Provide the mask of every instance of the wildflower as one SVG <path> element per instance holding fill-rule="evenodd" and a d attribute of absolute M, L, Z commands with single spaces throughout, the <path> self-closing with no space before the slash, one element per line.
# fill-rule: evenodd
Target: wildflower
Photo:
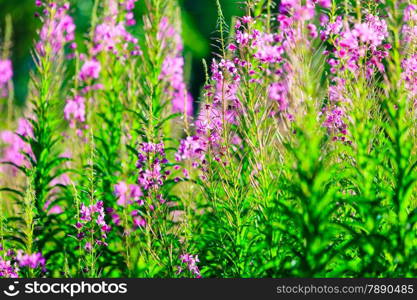
<path fill-rule="evenodd" d="M 178 32 L 169 22 L 168 18 L 163 17 L 159 25 L 158 36 L 164 46 L 170 50 L 163 62 L 161 73 L 159 78 L 168 84 L 169 87 L 167 91 L 172 103 L 172 109 L 173 113 L 185 113 L 190 117 L 193 113 L 193 97 L 187 92 L 187 87 L 184 81 L 184 59 L 182 55 L 183 46 L 181 38 Z"/>
<path fill-rule="evenodd" d="M 228 49 L 231 51 L 235 51 L 237 48 L 238 47 L 234 44 L 229 44 Z"/>
<path fill-rule="evenodd" d="M 383 63 L 383 59 L 388 56 L 388 51 L 392 46 L 384 42 L 388 35 L 387 25 L 385 20 L 371 14 L 366 16 L 364 23 L 354 24 L 353 28 L 348 27 L 344 28 L 341 17 L 337 17 L 335 21 L 327 24 L 325 30 L 321 32 L 321 38 L 326 39 L 333 35 L 333 38 L 329 41 L 334 41 L 335 50 L 331 53 L 332 57 L 327 61 L 330 66 L 330 72 L 332 73 L 331 84 L 329 87 L 329 95 L 330 105 L 321 113 L 324 117 L 323 126 L 329 129 L 329 134 L 333 135 L 333 140 L 339 140 L 346 141 L 346 137 L 348 130 L 346 120 L 349 118 L 343 104 L 350 101 L 346 96 L 346 83 L 343 75 L 339 77 L 339 73 L 343 73 L 347 70 L 356 75 L 360 67 L 360 64 L 363 59 L 367 78 L 371 78 L 376 71 L 385 72 L 385 68 Z"/>
<path fill-rule="evenodd" d="M 94 46 L 91 50 L 91 54 L 95 56 L 101 52 L 109 52 L 119 57 L 121 57 L 130 49 L 134 48 L 135 50 L 130 52 L 131 55 L 139 55 L 142 53 L 140 50 L 137 39 L 126 30 L 126 26 L 131 26 L 136 23 L 133 12 L 136 0 L 129 0 L 124 2 L 126 12 L 125 17 L 126 21 L 124 22 L 118 21 L 119 11 L 117 2 L 113 0 L 108 0 L 109 14 L 104 19 L 103 23 L 97 25 L 94 31 L 94 39 L 93 37 Z"/>
<path fill-rule="evenodd" d="M 139 170 L 138 184 L 145 190 L 154 189 L 158 189 L 162 186 L 165 179 L 166 179 L 166 175 L 163 169 L 168 162 L 166 158 L 164 147 L 163 143 L 158 144 L 148 143 L 142 143 L 140 147 L 138 156 L 137 167 Z"/>
<path fill-rule="evenodd" d="M 10 60 L 6 59 L 7 60 L 0 60 L 0 86 L 8 83 L 11 79 L 13 75 L 12 64 Z"/>
<path fill-rule="evenodd" d="M 317 38 L 318 36 L 318 34 L 316 26 L 313 24 L 308 24 L 307 27 L 308 31 L 309 29 L 309 34 L 311 38 Z"/>
<path fill-rule="evenodd" d="M 278 43 L 276 43 L 275 36 L 272 34 L 263 33 L 259 33 L 256 37 L 256 42 L 253 43 L 252 46 L 255 46 L 257 50 L 254 56 L 262 62 L 271 64 L 274 63 L 278 63 L 282 61 L 282 56 L 284 52 L 284 47 Z"/>
<path fill-rule="evenodd" d="M 72 99 L 68 99 L 65 106 L 64 111 L 64 115 L 66 120 L 70 122 L 71 129 L 75 127 L 76 122 L 85 122 L 85 99 L 80 96 L 76 96 Z"/>
<path fill-rule="evenodd" d="M 134 218 L 133 219 L 134 225 L 137 227 L 145 227 L 146 225 L 146 220 L 144 218 L 140 217 L 136 217 Z"/>
<path fill-rule="evenodd" d="M 16 260 L 18 261 L 20 267 L 26 267 L 34 269 L 38 268 L 42 268 L 42 271 L 46 272 L 45 265 L 46 261 L 44 257 L 43 257 L 41 253 L 26 254 L 21 251 L 21 250 L 17 252 Z"/>
<path fill-rule="evenodd" d="M 187 266 L 187 269 L 197 278 L 201 278 L 200 270 L 199 269 L 197 265 L 198 261 L 199 263 L 198 255 L 185 254 L 181 254 L 183 255 L 180 255 L 180 261 Z M 179 267 L 178 270 L 178 274 L 183 272 L 181 271 L 183 271 L 181 267 Z"/>
<path fill-rule="evenodd" d="M 323 126 L 329 129 L 333 135 L 342 134 L 343 136 L 347 135 L 347 126 L 344 120 L 343 120 L 345 117 L 345 113 L 341 107 L 337 107 L 333 109 L 325 111 L 326 118 L 325 119 Z"/>
<path fill-rule="evenodd" d="M 24 166 L 29 166 L 29 161 L 27 156 L 31 156 L 33 159 L 33 153 L 30 145 L 21 138 L 28 137 L 33 137 L 33 131 L 32 126 L 28 120 L 21 117 L 18 121 L 18 127 L 15 133 L 8 131 L 4 131 L 0 132 L 0 139 L 8 146 L 4 149 L 2 158 L 0 161 L 5 162 L 9 162 L 19 167 Z M 17 170 L 13 167 L 13 175 L 16 175 Z"/>
<path fill-rule="evenodd" d="M 324 8 L 331 8 L 332 4 L 332 1 L 330 0 L 318 0 L 317 3 Z"/>
<path fill-rule="evenodd" d="M 366 17 L 366 22 L 359 24 L 355 24 L 353 32 L 355 36 L 357 36 L 362 42 L 366 43 L 370 43 L 372 47 L 376 47 L 382 44 L 383 41 L 388 35 L 387 25 L 385 21 L 380 19 L 378 16 L 368 15 Z"/>
<path fill-rule="evenodd" d="M 65 4 L 59 7 L 56 5 L 48 6 L 46 12 L 45 21 L 39 33 L 40 41 L 36 44 L 36 48 L 39 54 L 43 56 L 46 54 L 46 49 L 50 47 L 52 54 L 56 54 L 60 53 L 66 44 L 70 44 L 75 38 L 75 30 L 76 28 L 74 23 L 72 17 L 67 14 L 69 8 L 69 4 Z"/>
<path fill-rule="evenodd" d="M 125 182 L 122 181 L 115 185 L 114 192 L 114 193 L 118 200 L 117 199 L 117 204 L 121 206 L 126 206 L 127 204 L 131 204 L 135 202 L 137 203 L 141 203 L 139 198 L 144 195 L 143 194 L 139 186 L 132 184 L 128 186 Z"/>
<path fill-rule="evenodd" d="M 165 81 L 169 83 L 170 88 L 168 91 L 172 100 L 172 110 L 174 113 L 181 112 L 185 112 L 190 117 L 193 113 L 193 100 L 191 96 L 187 91 L 187 88 L 185 83 L 183 74 L 184 60 L 182 56 L 167 56 L 163 63 L 161 72 L 160 79 Z"/>
<path fill-rule="evenodd" d="M 97 60 L 94 59 L 90 60 L 86 60 L 80 71 L 79 78 L 84 81 L 88 80 L 89 79 L 98 79 L 100 71 L 101 71 L 101 66 L 99 62 Z"/>
<path fill-rule="evenodd" d="M 76 228 L 80 230 L 85 228 L 85 230 L 93 233 L 94 237 L 95 243 L 99 245 L 108 245 L 105 241 L 107 237 L 107 233 L 111 231 L 111 227 L 106 224 L 104 217 L 105 217 L 105 213 L 102 200 L 88 206 L 83 203 L 81 203 L 79 220 L 76 224 Z M 77 236 L 81 240 L 85 238 L 86 234 L 80 231 Z M 90 233 L 86 236 L 90 236 Z"/>
<path fill-rule="evenodd" d="M 84 248 L 87 252 L 91 252 L 92 248 L 92 244 L 89 242 L 87 242 L 84 247 Z"/>
<path fill-rule="evenodd" d="M 19 269 L 16 263 L 12 263 L 11 260 L 6 260 L 5 258 L 1 257 L 0 258 L 0 278 L 17 278 L 19 277 L 18 274 Z"/>
<path fill-rule="evenodd" d="M 58 205 L 55 205 L 51 207 L 48 212 L 49 216 L 51 214 L 59 214 L 63 213 L 63 211 L 62 207 Z"/>
<path fill-rule="evenodd" d="M 279 83 L 274 83 L 269 86 L 269 98 L 277 102 L 279 106 L 279 111 L 283 111 L 287 109 L 289 104 L 287 97 L 288 93 L 288 88 L 285 83 L 277 82 Z"/>
<path fill-rule="evenodd" d="M 206 142 L 201 138 L 197 136 L 188 137 L 180 142 L 180 145 L 176 154 L 174 158 L 178 161 L 181 161 L 189 159 L 194 162 L 193 165 L 195 167 L 199 165 L 199 163 L 203 162 L 205 158 L 205 153 L 207 146 Z"/>
<path fill-rule="evenodd" d="M 402 75 L 402 79 L 404 80 L 406 89 L 409 91 L 409 98 L 414 100 L 414 102 L 416 102 L 417 90 L 417 54 L 412 56 L 404 59 L 402 63 L 403 70 Z"/>

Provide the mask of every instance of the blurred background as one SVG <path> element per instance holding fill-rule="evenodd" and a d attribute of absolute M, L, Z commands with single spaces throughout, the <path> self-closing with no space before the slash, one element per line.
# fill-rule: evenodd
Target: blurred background
<path fill-rule="evenodd" d="M 184 53 L 186 64 L 185 72 L 187 81 L 195 100 L 198 96 L 205 77 L 202 59 L 211 60 L 215 51 L 213 44 L 216 37 L 217 9 L 215 0 L 180 0 L 183 36 L 185 48 Z M 14 70 L 14 80 L 16 104 L 23 105 L 26 97 L 30 70 L 34 67 L 31 55 L 32 48 L 36 39 L 36 33 L 41 24 L 35 16 L 35 0 L 0 0 L 0 36 L 3 36 L 3 31 L 7 14 L 11 16 L 13 25 L 12 48 L 12 58 Z M 77 26 L 77 43 L 81 46 L 83 37 L 89 28 L 89 20 L 94 0 L 71 0 L 72 6 L 71 13 Z M 232 17 L 242 15 L 243 9 L 238 0 L 221 0 L 224 15 L 228 24 L 230 24 Z M 135 15 L 137 20 L 141 19 L 143 8 L 138 0 L 136 7 Z"/>

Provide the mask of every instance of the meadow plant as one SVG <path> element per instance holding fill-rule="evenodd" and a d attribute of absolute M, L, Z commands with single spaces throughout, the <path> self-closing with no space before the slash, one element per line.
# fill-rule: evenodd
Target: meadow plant
<path fill-rule="evenodd" d="M 179 278 L 232 277 L 415 277 L 417 273 L 416 153 L 417 41 L 417 5 L 416 1 L 247 0 L 240 4 L 243 14 L 227 23 L 219 0 L 212 3 L 218 12 L 214 60 L 204 62 L 206 80 L 199 97 L 192 96 L 188 88 L 180 7 L 176 1 L 152 0 L 94 0 L 88 31 L 79 35 L 70 2 L 37 0 L 38 37 L 33 48 L 33 68 L 25 109 L 14 108 L 12 24 L 8 17 L 0 49 L 0 105 L 4 121 L 0 121 L 0 277 L 162 277 Z"/>

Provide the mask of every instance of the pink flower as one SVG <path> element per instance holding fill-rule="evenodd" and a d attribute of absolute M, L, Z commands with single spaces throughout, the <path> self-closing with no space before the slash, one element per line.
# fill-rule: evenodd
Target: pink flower
<path fill-rule="evenodd" d="M 45 51 L 46 47 L 51 47 L 53 54 L 58 54 L 63 48 L 67 44 L 73 41 L 75 37 L 75 30 L 76 28 L 72 18 L 67 13 L 69 9 L 69 4 L 65 4 L 59 7 L 56 5 L 52 5 L 47 8 L 46 13 L 53 16 L 53 19 L 47 18 L 39 33 L 40 37 L 40 41 L 36 45 L 37 52 L 41 55 L 45 55 Z M 38 6 L 42 4 L 41 2 L 37 3 Z"/>
<path fill-rule="evenodd" d="M 124 206 L 128 204 L 126 195 L 128 191 L 128 187 L 126 183 L 124 182 L 119 182 L 119 183 L 115 185 L 114 192 L 117 198 L 118 198 L 117 203 L 119 205 Z"/>
<path fill-rule="evenodd" d="M 101 71 L 101 67 L 100 63 L 96 60 L 92 59 L 93 60 L 87 60 L 82 67 L 80 71 L 79 78 L 84 81 L 88 80 L 89 79 L 98 79 L 100 71 Z"/>
<path fill-rule="evenodd" d="M 62 207 L 58 205 L 55 205 L 51 207 L 48 212 L 48 215 L 53 214 L 59 214 L 63 213 L 63 211 Z"/>
<path fill-rule="evenodd" d="M 107 246 L 105 240 L 107 237 L 107 233 L 111 231 L 111 227 L 105 223 L 105 218 L 104 205 L 102 201 L 99 201 L 94 204 L 87 206 L 83 203 L 81 204 L 79 222 L 76 223 L 76 228 L 81 229 L 85 228 L 89 236 L 92 232 L 94 234 L 95 242 L 99 245 L 103 245 Z M 88 235 L 84 232 L 79 232 L 76 237 L 80 240 L 84 239 Z"/>
<path fill-rule="evenodd" d="M 17 254 L 16 258 L 19 263 L 20 268 L 21 267 L 28 267 L 34 269 L 41 267 L 44 271 L 45 269 L 45 265 L 46 261 L 44 257 L 43 257 L 41 253 L 26 254 L 21 251 L 20 249 Z"/>
<path fill-rule="evenodd" d="M 146 220 L 144 218 L 140 217 L 136 217 L 134 218 L 133 219 L 134 225 L 137 227 L 145 227 L 146 225 Z"/>
<path fill-rule="evenodd" d="M 318 0 L 318 4 L 323 7 L 326 8 L 331 8 L 332 5 L 332 1 L 330 0 Z"/>
<path fill-rule="evenodd" d="M 166 92 L 172 100 L 172 111 L 175 113 L 185 113 L 189 116 L 192 116 L 193 112 L 193 97 L 188 93 L 186 84 L 184 81 L 184 59 L 182 55 L 183 46 L 181 37 L 175 28 L 170 25 L 168 18 L 164 17 L 160 22 L 158 36 L 162 41 L 163 47 L 167 47 L 170 45 L 171 52 L 165 58 L 159 78 L 168 83 L 169 87 Z"/>
<path fill-rule="evenodd" d="M 279 110 L 282 111 L 286 110 L 288 108 L 289 102 L 287 98 L 288 90 L 288 88 L 285 83 L 278 82 L 270 85 L 269 90 L 269 98 L 272 100 L 276 101 L 279 105 Z"/>
<path fill-rule="evenodd" d="M 131 204 L 134 202 L 138 202 L 143 195 L 142 191 L 139 186 L 134 184 L 130 184 L 129 186 L 123 181 L 122 181 L 117 184 L 116 184 L 114 189 L 114 193 L 118 200 L 117 199 L 117 204 L 121 206 L 126 206 L 127 204 Z"/>
<path fill-rule="evenodd" d="M 0 257 L 0 278 L 17 278 L 19 277 L 17 272 L 19 270 L 17 265 L 15 262 L 12 266 L 12 264 L 10 260 L 3 259 L 5 258 Z"/>
<path fill-rule="evenodd" d="M 197 265 L 198 262 L 200 262 L 198 256 L 199 255 L 183 254 L 181 255 L 180 256 L 180 261 L 186 265 L 188 269 L 192 274 L 196 276 L 196 278 L 201 278 L 200 270 L 199 269 Z M 181 274 L 183 270 L 180 266 L 178 269 L 178 275 L 180 272 Z"/>
<path fill-rule="evenodd" d="M 7 145 L 4 149 L 3 156 L 0 161 L 5 162 L 10 162 L 18 166 L 29 166 L 29 162 L 26 155 L 30 155 L 33 159 L 33 153 L 30 145 L 23 140 L 20 136 L 25 137 L 33 137 L 33 132 L 32 127 L 28 120 L 20 118 L 18 122 L 18 128 L 15 133 L 10 131 L 4 131 L 0 132 L 0 139 Z M 13 168 L 13 175 L 16 175 L 17 170 Z"/>
<path fill-rule="evenodd" d="M 74 99 L 68 99 L 66 103 L 66 105 L 64 109 L 64 116 L 67 121 L 70 121 L 70 127 L 74 127 L 76 122 L 85 122 L 85 100 L 83 97 L 79 96 L 75 96 Z"/>
<path fill-rule="evenodd" d="M 87 242 L 84 247 L 84 248 L 87 252 L 91 252 L 92 248 L 92 244 L 89 242 Z"/>
<path fill-rule="evenodd" d="M 5 84 L 9 81 L 10 81 L 13 75 L 12 64 L 10 60 L 0 60 L 0 86 Z"/>

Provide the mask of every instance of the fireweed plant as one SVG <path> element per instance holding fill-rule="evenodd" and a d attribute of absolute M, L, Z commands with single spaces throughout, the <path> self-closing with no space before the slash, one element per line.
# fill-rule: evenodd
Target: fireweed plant
<path fill-rule="evenodd" d="M 28 99 L 24 108 L 18 109 L 13 105 L 12 22 L 7 18 L 0 42 L 0 103 L 2 117 L 0 123 L 0 276 L 8 278 L 27 277 L 192 277 L 413 277 L 417 275 L 417 236 L 416 153 L 417 1 L 248 0 L 240 4 L 243 16 L 226 23 L 219 0 L 212 2 L 218 11 L 215 58 L 209 62 L 204 61 L 206 81 L 197 100 L 192 98 L 187 86 L 179 7 L 176 1 L 152 0 L 94 0 L 88 31 L 79 36 L 70 1 L 38 1 L 34 3 L 39 26 L 32 53 L 35 67 L 31 74 Z M 143 15 L 138 18 L 138 7 Z"/>

